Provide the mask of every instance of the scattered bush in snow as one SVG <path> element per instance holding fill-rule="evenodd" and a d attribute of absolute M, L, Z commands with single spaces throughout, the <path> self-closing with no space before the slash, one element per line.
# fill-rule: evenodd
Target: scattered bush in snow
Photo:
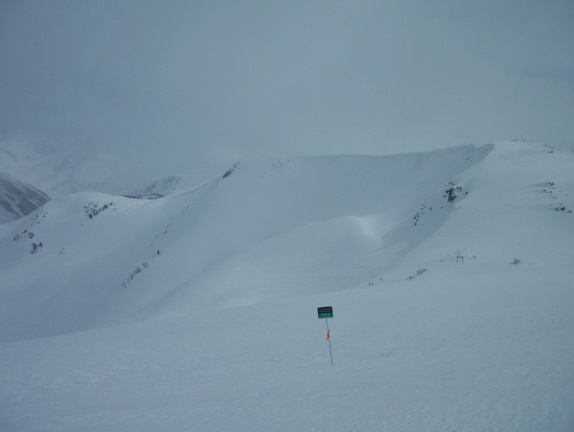
<path fill-rule="evenodd" d="M 563 212 L 572 213 L 572 210 L 568 209 L 563 203 L 560 203 L 559 205 L 555 207 L 555 211 L 561 211 Z"/>
<path fill-rule="evenodd" d="M 517 265 L 521 263 L 521 260 L 516 258 L 515 258 L 513 262 L 513 265 Z"/>
<path fill-rule="evenodd" d="M 423 268 L 418 269 L 416 272 L 416 274 L 412 275 L 409 276 L 409 280 L 411 280 L 415 278 L 416 277 L 423 275 L 428 269 L 423 267 Z"/>
<path fill-rule="evenodd" d="M 29 226 L 29 228 L 25 229 L 21 232 L 13 236 L 13 242 L 17 242 L 26 237 L 29 239 L 33 239 L 36 235 L 31 231 L 31 227 L 40 223 L 46 218 L 47 214 L 47 212 L 42 212 L 37 214 L 36 214 L 33 219 Z"/>
<path fill-rule="evenodd" d="M 32 248 L 30 252 L 32 254 L 34 254 L 38 252 L 40 248 L 44 247 L 43 246 L 43 243 L 41 242 L 37 243 L 32 243 Z"/>
<path fill-rule="evenodd" d="M 554 181 L 549 181 L 545 183 L 544 182 L 542 192 L 549 194 L 552 194 L 552 199 L 557 199 L 561 196 L 568 196 L 567 194 L 561 193 L 556 193 L 556 185 Z M 567 208 L 562 202 L 556 205 L 553 205 L 555 211 L 561 212 L 572 213 L 572 210 Z"/>
<path fill-rule="evenodd" d="M 447 197 L 449 203 L 451 203 L 455 201 L 457 197 L 457 192 L 461 192 L 462 190 L 462 186 L 455 186 L 454 182 L 449 182 L 450 188 L 445 191 L 445 195 L 443 195 L 443 197 Z"/>
<path fill-rule="evenodd" d="M 277 161 L 279 162 L 273 164 L 272 166 L 274 169 L 283 168 L 288 165 L 289 165 L 290 161 L 288 160 L 285 162 L 281 161 Z"/>
<path fill-rule="evenodd" d="M 20 233 L 13 236 L 13 241 L 16 242 L 20 241 L 22 238 L 23 237 L 27 237 L 31 240 L 34 236 L 33 232 L 30 231 L 30 232 L 26 229 Z"/>
<path fill-rule="evenodd" d="M 32 225 L 36 225 L 40 223 L 46 218 L 47 214 L 48 213 L 44 211 L 35 215 L 31 224 Z"/>
<path fill-rule="evenodd" d="M 230 176 L 233 172 L 237 166 L 237 161 L 230 169 L 226 171 L 222 177 L 222 179 L 224 179 Z"/>
<path fill-rule="evenodd" d="M 432 212 L 432 207 L 428 207 L 426 201 L 425 201 L 421 207 L 419 213 L 418 211 L 413 218 L 415 227 L 419 222 L 419 220 L 425 213 L 425 212 L 427 209 L 428 208 L 429 212 Z"/>
<path fill-rule="evenodd" d="M 91 219 L 100 213 L 109 208 L 113 208 L 115 205 L 112 201 L 108 204 L 104 204 L 103 206 L 99 207 L 97 203 L 92 202 L 84 206 L 84 210 L 89 218 L 90 219 Z"/>
<path fill-rule="evenodd" d="M 143 271 L 143 269 L 147 269 L 148 267 L 148 263 L 146 262 L 144 262 L 141 267 L 139 266 L 136 267 L 132 272 L 127 281 L 122 283 L 122 287 L 126 287 L 128 283 L 132 281 L 135 277 Z"/>

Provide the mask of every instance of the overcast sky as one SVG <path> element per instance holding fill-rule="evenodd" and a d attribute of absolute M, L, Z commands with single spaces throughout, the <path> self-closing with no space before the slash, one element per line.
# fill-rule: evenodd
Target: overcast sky
<path fill-rule="evenodd" d="M 183 173 L 219 161 L 230 161 L 246 155 L 349 153 L 386 154 L 508 139 L 523 139 L 574 148 L 574 0 L 411 1 L 264 0 L 260 1 L 0 0 L 0 136 L 49 140 L 103 151 L 158 173 Z"/>

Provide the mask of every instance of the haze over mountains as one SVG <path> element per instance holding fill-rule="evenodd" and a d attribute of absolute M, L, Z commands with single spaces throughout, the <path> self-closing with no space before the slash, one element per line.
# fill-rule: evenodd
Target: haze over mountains
<path fill-rule="evenodd" d="M 130 197 L 87 191 L 55 197 L 26 216 L 0 226 L 0 373 L 9 378 L 0 393 L 0 424 L 7 430 L 252 430 L 464 430 L 567 431 L 574 425 L 574 298 L 572 265 L 574 258 L 574 152 L 538 144 L 507 142 L 460 146 L 437 151 L 387 156 L 332 156 L 244 159 L 212 179 L 175 176 L 142 188 Z M 316 320 L 316 306 L 333 305 L 336 316 L 330 322 L 335 361 L 333 370 L 325 363 L 324 322 Z"/>

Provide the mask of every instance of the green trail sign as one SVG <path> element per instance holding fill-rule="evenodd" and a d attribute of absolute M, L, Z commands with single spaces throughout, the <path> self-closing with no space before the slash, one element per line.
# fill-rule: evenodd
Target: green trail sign
<path fill-rule="evenodd" d="M 328 306 L 324 307 L 319 307 L 318 310 L 318 317 L 319 319 L 326 318 L 332 318 L 333 316 L 333 311 L 331 306 Z"/>
<path fill-rule="evenodd" d="M 318 310 L 318 318 L 321 319 L 325 319 L 327 331 L 326 339 L 327 339 L 329 346 L 330 357 L 331 365 L 333 365 L 333 360 L 331 344 L 331 339 L 328 321 L 328 318 L 333 318 L 333 310 L 331 306 L 327 306 L 323 307 L 318 307 L 317 312 Z"/>

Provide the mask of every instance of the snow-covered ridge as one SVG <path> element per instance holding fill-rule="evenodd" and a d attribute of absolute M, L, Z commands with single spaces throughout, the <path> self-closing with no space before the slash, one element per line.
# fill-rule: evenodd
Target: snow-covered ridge
<path fill-rule="evenodd" d="M 187 190 L 194 189 L 200 186 L 211 179 L 203 175 L 198 175 L 194 176 L 190 175 L 178 175 L 176 176 L 169 176 L 155 181 L 148 185 L 140 191 L 133 194 L 136 197 L 152 199 L 183 192 Z"/>

